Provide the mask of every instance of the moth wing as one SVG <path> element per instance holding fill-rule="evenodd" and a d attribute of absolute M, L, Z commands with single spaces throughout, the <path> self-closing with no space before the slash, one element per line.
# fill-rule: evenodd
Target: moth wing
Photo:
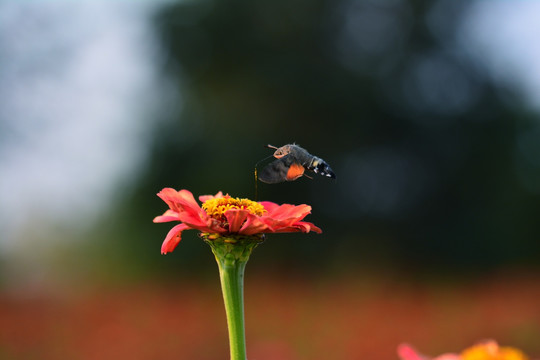
<path fill-rule="evenodd" d="M 274 161 L 269 164 L 263 169 L 259 175 L 259 179 L 263 182 L 271 184 L 294 180 L 303 175 L 305 168 L 296 161 L 295 162 L 295 157 L 288 154 Z"/>
<path fill-rule="evenodd" d="M 279 183 L 287 180 L 287 175 L 290 167 L 283 158 L 278 159 L 272 162 L 262 169 L 258 176 L 259 180 L 265 183 L 272 184 Z"/>
<path fill-rule="evenodd" d="M 289 168 L 287 174 L 286 179 L 287 177 L 287 181 L 292 181 L 300 177 L 304 174 L 305 168 L 301 165 L 297 163 L 293 163 Z"/>

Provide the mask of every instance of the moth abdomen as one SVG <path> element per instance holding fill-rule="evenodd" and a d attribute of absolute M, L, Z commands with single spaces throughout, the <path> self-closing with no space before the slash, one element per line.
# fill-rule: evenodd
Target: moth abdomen
<path fill-rule="evenodd" d="M 306 166 L 307 169 L 321 175 L 329 177 L 333 179 L 337 178 L 336 177 L 335 173 L 333 171 L 327 163 L 322 159 L 318 157 L 314 156 L 313 157 L 313 158 L 308 166 Z"/>

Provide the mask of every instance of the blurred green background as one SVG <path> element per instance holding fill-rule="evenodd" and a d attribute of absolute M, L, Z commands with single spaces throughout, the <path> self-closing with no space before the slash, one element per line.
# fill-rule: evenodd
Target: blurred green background
<path fill-rule="evenodd" d="M 187 280 L 214 284 L 217 270 L 208 247 L 197 238 L 195 231 L 186 232 L 176 251 L 164 257 L 158 252 L 170 225 L 151 223 L 167 207 L 155 194 L 165 187 L 191 190 L 196 196 L 220 191 L 241 197 L 255 198 L 254 165 L 272 153 L 265 144 L 282 145 L 295 142 L 328 162 L 338 176 L 336 182 L 319 176 L 276 185 L 258 184 L 258 200 L 312 205 L 314 212 L 306 219 L 323 228 L 323 235 L 270 235 L 252 257 L 248 272 L 285 281 L 293 274 L 309 281 L 356 278 L 404 278 L 413 283 L 465 282 L 499 275 L 538 276 L 540 252 L 540 123 L 538 118 L 540 86 L 539 5 L 533 2 L 362 0 L 318 1 L 203 1 L 45 3 L 0 2 L 0 200 L 1 204 L 0 279 L 5 294 L 59 291 L 64 288 L 158 282 L 173 286 Z M 535 325 L 526 329 L 527 336 L 540 329 Z"/>

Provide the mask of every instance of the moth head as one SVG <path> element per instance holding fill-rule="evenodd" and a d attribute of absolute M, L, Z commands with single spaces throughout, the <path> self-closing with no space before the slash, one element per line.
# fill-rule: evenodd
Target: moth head
<path fill-rule="evenodd" d="M 269 148 L 275 149 L 275 151 L 273 154 L 274 157 L 279 159 L 289 154 L 292 150 L 292 146 L 290 145 L 285 145 L 279 148 L 271 145 L 268 145 Z"/>

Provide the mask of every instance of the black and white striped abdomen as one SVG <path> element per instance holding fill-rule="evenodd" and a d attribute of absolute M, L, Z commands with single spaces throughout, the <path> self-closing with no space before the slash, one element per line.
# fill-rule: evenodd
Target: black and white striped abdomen
<path fill-rule="evenodd" d="M 329 177 L 333 179 L 337 178 L 333 171 L 327 163 L 319 157 L 313 156 L 310 162 L 306 167 L 309 170 L 321 175 Z"/>

